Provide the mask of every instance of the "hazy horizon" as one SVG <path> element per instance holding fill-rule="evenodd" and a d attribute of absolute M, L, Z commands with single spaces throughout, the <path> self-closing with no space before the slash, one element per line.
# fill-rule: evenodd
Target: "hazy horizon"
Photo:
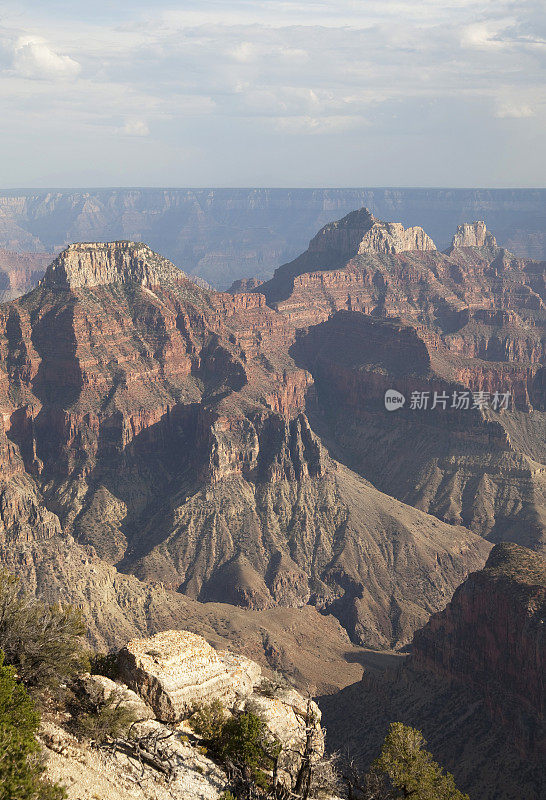
<path fill-rule="evenodd" d="M 0 186 L 0 194 L 54 191 L 62 192 L 91 190 L 96 191 L 202 191 L 206 190 L 239 191 L 312 191 L 329 190 L 333 191 L 386 190 L 444 191 L 471 192 L 503 192 L 507 191 L 536 192 L 546 191 L 546 184 L 538 186 L 469 186 L 439 185 L 377 185 L 365 184 L 343 185 L 331 185 L 319 184 L 311 186 L 297 185 L 276 186 L 272 185 L 215 185 L 211 184 L 195 185 L 169 184 L 125 185 L 94 185 L 90 184 L 57 186 L 50 185 L 38 186 Z"/>

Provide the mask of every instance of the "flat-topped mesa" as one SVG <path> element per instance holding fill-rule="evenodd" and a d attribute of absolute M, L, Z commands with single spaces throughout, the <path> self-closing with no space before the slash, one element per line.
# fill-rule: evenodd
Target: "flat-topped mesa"
<path fill-rule="evenodd" d="M 66 248 L 49 266 L 40 285 L 63 289 L 85 288 L 118 283 L 134 283 L 148 287 L 157 286 L 164 283 L 178 282 L 186 276 L 172 262 L 156 253 L 143 243 L 127 241 L 116 241 L 112 242 L 76 243 Z"/>
<path fill-rule="evenodd" d="M 348 258 L 365 253 L 394 254 L 407 251 L 419 251 L 436 250 L 434 243 L 421 227 L 411 227 L 405 230 L 401 223 L 391 223 L 377 220 L 367 208 L 362 208 L 347 215 L 342 219 L 324 226 L 310 242 L 308 253 L 323 253 L 329 251 L 337 251 L 339 255 Z"/>
<path fill-rule="evenodd" d="M 494 235 L 488 230 L 484 221 L 477 221 L 473 223 L 466 223 L 459 225 L 452 241 L 451 249 L 457 248 L 474 247 L 496 247 L 497 243 Z"/>

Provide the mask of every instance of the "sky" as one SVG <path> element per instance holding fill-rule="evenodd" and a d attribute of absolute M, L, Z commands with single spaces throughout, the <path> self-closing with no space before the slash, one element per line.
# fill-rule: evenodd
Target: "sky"
<path fill-rule="evenodd" d="M 450 0 L 329 0 L 213 0 L 189 1 L 95 0 L 0 0 L 0 188 L 132 186 L 247 186 L 310 187 L 379 186 L 546 187 L 546 17 L 543 0 Z"/>

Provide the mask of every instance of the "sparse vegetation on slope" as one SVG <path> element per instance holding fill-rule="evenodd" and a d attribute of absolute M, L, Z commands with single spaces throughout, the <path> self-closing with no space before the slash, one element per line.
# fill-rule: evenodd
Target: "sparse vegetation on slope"
<path fill-rule="evenodd" d="M 57 686 L 80 669 L 85 659 L 79 639 L 86 633 L 79 612 L 71 607 L 63 608 L 44 604 L 22 591 L 19 579 L 2 570 L 0 574 L 0 649 L 4 654 L 6 663 L 14 667 L 18 677 L 26 686 L 39 689 Z"/>
<path fill-rule="evenodd" d="M 4 657 L 0 653 L 0 800 L 59 800 L 66 796 L 62 788 L 49 783 L 43 777 L 44 770 L 40 755 L 40 746 L 37 739 L 40 719 L 35 704 L 25 689 L 17 679 L 14 668 L 3 664 Z"/>

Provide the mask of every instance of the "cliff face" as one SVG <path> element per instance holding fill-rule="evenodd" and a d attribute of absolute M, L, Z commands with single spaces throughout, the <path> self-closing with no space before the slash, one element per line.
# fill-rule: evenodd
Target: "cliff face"
<path fill-rule="evenodd" d="M 50 253 L 20 253 L 0 248 L 0 302 L 8 301 L 17 297 L 32 289 L 42 277 L 52 257 Z"/>
<path fill-rule="evenodd" d="M 109 242 L 107 243 L 84 243 L 69 245 L 47 269 L 44 279 L 44 285 L 52 288 L 73 289 L 128 282 L 149 287 L 156 286 L 162 283 L 176 282 L 185 277 L 174 264 L 156 254 L 148 247 L 140 243 L 130 242 Z"/>
<path fill-rule="evenodd" d="M 370 661 L 362 681 L 320 701 L 331 751 L 348 746 L 365 768 L 377 753 L 390 722 L 395 718 L 422 731 L 434 756 L 454 774 L 458 786 L 473 797 L 489 800 L 542 800 L 546 787 L 544 760 L 546 749 L 545 667 L 546 563 L 540 555 L 513 543 L 495 545 L 483 570 L 471 574 L 457 590 L 445 610 L 433 615 L 425 627 L 415 633 L 409 657 L 394 664 L 383 656 Z"/>
<path fill-rule="evenodd" d="M 544 466 L 545 412 L 510 409 L 497 414 L 490 409 L 452 408 L 453 398 L 465 391 L 486 391 L 490 397 L 510 386 L 516 404 L 528 408 L 530 397 L 543 397 L 539 386 L 540 366 L 530 369 L 514 364 L 492 365 L 476 360 L 464 362 L 453 357 L 434 332 L 395 320 L 382 320 L 352 312 L 338 312 L 329 320 L 300 333 L 292 349 L 296 362 L 314 375 L 314 390 L 307 409 L 312 425 L 327 442 L 332 454 L 381 490 L 453 524 L 462 524 L 493 541 L 515 539 L 525 546 L 540 550 L 545 547 L 544 487 Z M 393 388 L 405 396 L 405 405 L 394 414 L 385 410 L 384 393 Z M 426 409 L 411 408 L 413 394 L 426 396 Z M 434 394 L 448 399 L 433 409 Z"/>
<path fill-rule="evenodd" d="M 376 221 L 370 230 L 365 234 L 360 243 L 358 250 L 358 254 L 370 253 L 394 254 L 409 251 L 431 251 L 436 250 L 434 243 L 421 227 L 411 227 L 405 230 L 401 223 L 381 223 Z"/>
<path fill-rule="evenodd" d="M 131 243 L 75 245 L 57 257 L 34 292 L 4 308 L 0 321 L 0 403 L 4 457 L 0 463 L 6 539 L 26 543 L 29 565 L 47 551 L 41 536 L 70 536 L 108 565 L 201 601 L 227 601 L 251 609 L 300 608 L 309 603 L 335 615 L 354 639 L 378 646 L 406 642 L 431 611 L 439 608 L 468 571 L 482 563 L 489 546 L 463 528 L 444 525 L 382 495 L 329 457 L 305 415 L 313 379 L 289 356 L 296 332 L 285 316 L 268 308 L 261 293 L 221 294 L 195 285 L 171 264 L 142 245 Z M 392 547 L 406 555 L 389 568 Z"/>
<path fill-rule="evenodd" d="M 450 522 L 461 523 L 495 541 L 510 539 L 540 550 L 545 542 L 544 494 L 546 490 L 543 442 L 546 432 L 545 356 L 546 346 L 546 300 L 544 263 L 522 260 L 497 247 L 495 239 L 483 222 L 461 225 L 446 253 L 437 252 L 429 242 L 402 252 L 396 247 L 384 247 L 373 231 L 393 230 L 393 223 L 378 223 L 365 209 L 324 228 L 305 253 L 277 270 L 273 279 L 259 287 L 271 305 L 300 330 L 293 351 L 297 362 L 313 374 L 315 389 L 308 411 L 338 458 L 382 490 Z M 473 399 L 481 392 L 488 406 L 493 397 L 508 394 L 507 410 L 500 414 L 487 409 L 468 409 L 462 414 L 450 407 L 431 413 L 434 393 L 453 395 L 466 390 Z M 397 415 L 386 414 L 382 398 L 388 389 L 396 389 L 406 397 L 406 405 Z M 430 402 L 425 414 L 410 408 L 412 393 L 425 393 Z"/>
<path fill-rule="evenodd" d="M 451 248 L 478 247 L 496 247 L 497 243 L 495 237 L 487 229 L 484 221 L 479 221 L 472 224 L 466 223 L 458 226 L 457 231 L 453 238 Z"/>
<path fill-rule="evenodd" d="M 518 731 L 522 750 L 546 752 L 546 695 L 544 681 L 546 670 L 546 563 L 542 557 L 513 543 L 503 543 L 493 549 L 483 570 L 472 574 L 456 591 L 452 600 L 445 610 L 432 616 L 427 625 L 415 633 L 410 664 L 415 668 L 472 687 L 484 695 L 492 716 L 500 720 L 509 719 L 514 708 L 519 719 Z M 536 720 L 533 727 L 526 718 Z"/>

